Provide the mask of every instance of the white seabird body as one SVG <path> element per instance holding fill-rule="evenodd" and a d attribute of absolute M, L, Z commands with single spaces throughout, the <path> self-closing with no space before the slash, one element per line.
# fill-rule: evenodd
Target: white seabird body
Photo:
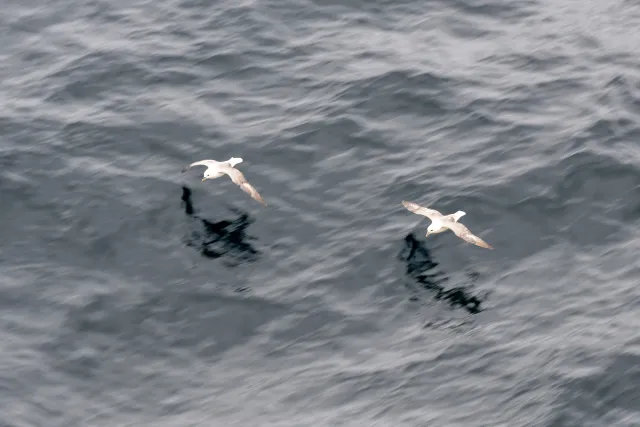
<path fill-rule="evenodd" d="M 452 214 L 447 215 L 443 215 L 438 211 L 424 207 L 412 202 L 402 201 L 403 206 L 410 211 L 428 218 L 432 221 L 427 230 L 426 236 L 433 234 L 438 234 L 448 230 L 452 231 L 459 237 L 464 240 L 477 246 L 489 249 L 494 248 L 480 238 L 471 233 L 469 229 L 457 221 L 463 216 L 467 214 L 463 211 L 458 211 Z"/>
<path fill-rule="evenodd" d="M 183 173 L 193 166 L 208 166 L 204 173 L 202 181 L 210 179 L 215 179 L 227 174 L 231 179 L 231 180 L 254 199 L 265 206 L 267 205 L 264 200 L 251 184 L 250 185 L 242 173 L 234 165 L 241 163 L 244 159 L 233 157 L 226 161 L 221 162 L 214 160 L 204 160 L 193 163 L 186 167 L 182 171 Z"/>

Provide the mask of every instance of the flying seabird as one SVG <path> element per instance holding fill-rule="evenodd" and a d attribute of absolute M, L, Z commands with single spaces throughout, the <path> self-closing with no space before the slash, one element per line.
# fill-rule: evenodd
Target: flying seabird
<path fill-rule="evenodd" d="M 249 183 L 241 172 L 234 167 L 236 164 L 241 163 L 244 159 L 232 157 L 228 161 L 220 162 L 213 160 L 204 160 L 192 163 L 181 170 L 183 174 L 185 172 L 190 168 L 194 166 L 207 166 L 202 181 L 218 178 L 226 174 L 231 178 L 231 180 L 254 199 L 265 206 L 267 206 L 263 199 L 253 186 Z"/>
<path fill-rule="evenodd" d="M 478 237 L 471 233 L 469 229 L 457 221 L 463 216 L 467 214 L 463 211 L 458 211 L 452 214 L 447 215 L 443 215 L 436 210 L 423 207 L 415 203 L 406 201 L 402 201 L 404 207 L 415 214 L 422 215 L 428 218 L 432 221 L 427 230 L 426 236 L 433 234 L 441 233 L 449 229 L 462 239 L 477 246 L 489 249 L 494 248 Z"/>

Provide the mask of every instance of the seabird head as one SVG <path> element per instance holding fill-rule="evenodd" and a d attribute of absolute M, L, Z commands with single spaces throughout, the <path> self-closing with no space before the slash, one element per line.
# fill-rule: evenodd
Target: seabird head
<path fill-rule="evenodd" d="M 208 179 L 211 179 L 213 174 L 212 173 L 208 168 L 204 173 L 204 175 L 202 179 L 202 181 L 204 181 Z"/>

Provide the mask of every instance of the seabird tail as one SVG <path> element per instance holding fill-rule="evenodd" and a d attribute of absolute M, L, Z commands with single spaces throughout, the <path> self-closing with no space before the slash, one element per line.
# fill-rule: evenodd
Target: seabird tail
<path fill-rule="evenodd" d="M 229 163 L 231 167 L 234 167 L 235 165 L 240 163 L 243 162 L 243 159 L 241 158 L 232 157 L 226 162 Z"/>
<path fill-rule="evenodd" d="M 457 211 L 456 213 L 452 214 L 452 217 L 455 222 L 456 222 L 463 216 L 467 214 L 463 211 Z"/>

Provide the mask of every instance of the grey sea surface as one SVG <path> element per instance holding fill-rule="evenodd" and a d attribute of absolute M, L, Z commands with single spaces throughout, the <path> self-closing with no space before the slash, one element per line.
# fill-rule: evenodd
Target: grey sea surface
<path fill-rule="evenodd" d="M 0 426 L 182 426 L 634 427 L 640 425 L 640 8 L 635 1 L 556 0 L 346 1 L 56 0 L 52 2 L 6 0 L 0 18 L 0 410 Z M 462 223 L 495 248 L 492 252 L 469 244 L 449 232 L 424 238 L 429 221 L 404 209 L 402 199 L 450 213 L 464 209 Z M 203 169 L 180 170 L 198 159 L 224 159 L 243 157 L 239 168 L 269 204 L 265 209 L 226 178 L 201 182 Z"/>

